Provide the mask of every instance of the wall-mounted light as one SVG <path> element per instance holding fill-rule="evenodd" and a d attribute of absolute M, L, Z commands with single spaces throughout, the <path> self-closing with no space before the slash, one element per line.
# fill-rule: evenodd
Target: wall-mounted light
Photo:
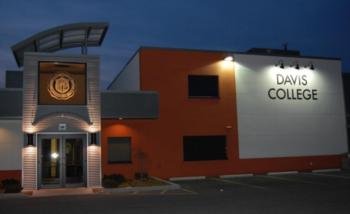
<path fill-rule="evenodd" d="M 290 67 L 293 67 L 298 70 L 300 69 L 299 63 L 298 62 L 294 62 L 291 66 L 290 64 Z"/>
<path fill-rule="evenodd" d="M 27 133 L 27 146 L 34 146 L 34 134 L 30 133 Z"/>
<path fill-rule="evenodd" d="M 309 69 L 314 70 L 315 69 L 313 63 L 311 61 L 309 64 L 304 67 L 307 68 L 311 68 Z"/>
<path fill-rule="evenodd" d="M 284 69 L 284 64 L 283 60 L 279 60 L 277 64 L 275 66 L 280 68 L 283 69 Z"/>
<path fill-rule="evenodd" d="M 97 134 L 95 133 L 91 133 L 90 136 L 90 144 L 92 145 L 96 145 L 97 143 Z"/>
<path fill-rule="evenodd" d="M 224 58 L 224 61 L 231 62 L 234 60 L 233 56 L 229 56 L 231 55 L 227 56 Z"/>

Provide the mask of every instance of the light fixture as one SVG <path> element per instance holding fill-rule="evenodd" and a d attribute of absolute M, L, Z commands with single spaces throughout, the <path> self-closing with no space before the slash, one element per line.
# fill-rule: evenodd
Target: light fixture
<path fill-rule="evenodd" d="M 92 145 L 96 145 L 97 143 L 97 134 L 95 133 L 91 133 L 90 136 L 90 144 Z"/>
<path fill-rule="evenodd" d="M 31 133 L 27 133 L 27 145 L 30 146 L 34 146 L 34 135 Z"/>
<path fill-rule="evenodd" d="M 307 68 L 311 68 L 309 69 L 314 70 L 315 69 L 313 63 L 311 61 L 309 64 L 304 67 Z"/>
<path fill-rule="evenodd" d="M 295 67 L 295 69 L 299 70 L 300 68 L 299 63 L 297 61 L 295 62 L 291 65 L 289 66 L 291 67 Z"/>
<path fill-rule="evenodd" d="M 51 158 L 53 159 L 57 159 L 59 155 L 57 154 L 59 153 L 54 152 L 52 153 L 51 154 Z"/>
<path fill-rule="evenodd" d="M 123 120 L 123 118 L 122 117 L 118 117 L 118 120 Z"/>
<path fill-rule="evenodd" d="M 232 62 L 234 60 L 233 56 L 229 56 L 231 55 L 227 56 L 224 58 L 224 61 Z"/>
<path fill-rule="evenodd" d="M 283 60 L 279 60 L 277 64 L 275 66 L 280 68 L 283 69 L 284 69 L 284 65 Z"/>

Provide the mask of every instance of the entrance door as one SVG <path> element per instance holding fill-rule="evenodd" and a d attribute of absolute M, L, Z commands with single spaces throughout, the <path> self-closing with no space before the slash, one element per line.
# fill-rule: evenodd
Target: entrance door
<path fill-rule="evenodd" d="M 39 135 L 38 141 L 39 155 L 39 178 L 39 186 L 43 188 L 47 188 L 81 186 L 85 186 L 86 162 L 86 150 L 85 141 L 86 135 Z"/>

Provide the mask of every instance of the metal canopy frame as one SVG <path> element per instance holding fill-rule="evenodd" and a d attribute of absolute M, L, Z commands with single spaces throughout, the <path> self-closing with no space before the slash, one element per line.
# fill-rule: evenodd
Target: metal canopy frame
<path fill-rule="evenodd" d="M 101 46 L 108 28 L 108 23 L 104 22 L 97 23 L 81 23 L 69 24 L 56 27 L 40 32 L 12 46 L 11 48 L 18 66 L 20 67 L 23 66 L 24 54 L 26 52 L 55 52 L 64 49 L 72 48 L 81 47 L 81 53 L 85 55 L 87 54 L 87 47 L 91 46 L 92 47 Z"/>

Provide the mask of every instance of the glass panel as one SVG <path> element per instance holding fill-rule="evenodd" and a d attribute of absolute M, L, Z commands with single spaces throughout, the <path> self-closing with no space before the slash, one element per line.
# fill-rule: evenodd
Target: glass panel
<path fill-rule="evenodd" d="M 82 183 L 83 181 L 83 140 L 80 138 L 67 138 L 65 139 L 66 171 L 66 183 Z"/>
<path fill-rule="evenodd" d="M 54 138 L 50 138 L 42 139 L 41 144 L 42 157 L 41 163 L 42 167 L 41 165 L 42 184 L 46 185 L 51 184 L 60 184 L 60 139 L 53 137 Z"/>

